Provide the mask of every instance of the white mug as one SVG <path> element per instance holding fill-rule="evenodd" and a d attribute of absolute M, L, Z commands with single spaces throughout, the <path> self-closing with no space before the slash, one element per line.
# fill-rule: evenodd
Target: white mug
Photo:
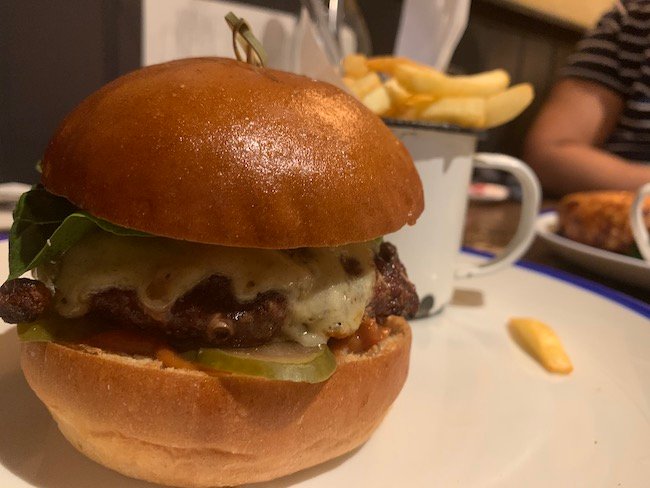
<path fill-rule="evenodd" d="M 650 263 L 650 238 L 647 226 L 643 212 L 645 198 L 650 196 L 650 183 L 645 183 L 637 192 L 630 210 L 630 222 L 634 238 L 640 253 L 642 257 L 645 261 Z"/>
<path fill-rule="evenodd" d="M 396 245 L 401 259 L 420 296 L 420 316 L 438 312 L 451 300 L 455 279 L 471 277 L 496 271 L 508 266 L 524 254 L 535 236 L 534 225 L 540 207 L 541 191 L 538 180 L 530 168 L 518 159 L 503 154 L 475 153 L 478 136 L 475 132 L 426 124 L 387 121 L 389 126 L 410 152 L 424 186 L 425 208 L 414 227 L 408 226 L 384 238 Z M 458 261 L 462 241 L 469 187 L 473 168 L 487 168 L 503 170 L 514 175 L 522 186 L 522 209 L 518 228 L 515 235 L 504 251 L 493 259 L 479 265 L 460 265 Z"/>

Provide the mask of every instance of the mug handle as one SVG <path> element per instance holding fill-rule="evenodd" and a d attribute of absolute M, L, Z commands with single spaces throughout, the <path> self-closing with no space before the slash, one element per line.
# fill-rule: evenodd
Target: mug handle
<path fill-rule="evenodd" d="M 645 185 L 641 186 L 637 192 L 633 203 L 630 209 L 630 223 L 633 235 L 640 253 L 645 261 L 650 262 L 650 238 L 643 214 L 643 204 L 647 196 L 650 196 L 650 183 L 646 183 Z"/>
<path fill-rule="evenodd" d="M 541 199 L 541 189 L 539 181 L 533 171 L 525 163 L 518 159 L 504 154 L 488 153 L 478 153 L 474 155 L 473 162 L 474 167 L 503 170 L 513 175 L 518 181 L 522 188 L 522 208 L 518 227 L 514 236 L 502 253 L 491 260 L 476 266 L 469 266 L 465 265 L 456 269 L 455 278 L 466 278 L 490 273 L 501 269 L 513 263 L 524 254 L 534 239 L 536 218 L 539 212 Z"/>

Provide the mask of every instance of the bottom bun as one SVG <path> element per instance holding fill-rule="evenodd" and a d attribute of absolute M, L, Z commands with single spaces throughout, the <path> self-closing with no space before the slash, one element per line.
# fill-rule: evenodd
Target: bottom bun
<path fill-rule="evenodd" d="M 81 452 L 101 464 L 128 476 L 158 483 L 184 487 L 224 486 L 269 480 L 301 470 L 349 452 L 366 441 L 379 424 L 401 389 L 407 376 L 411 336 L 409 326 L 401 317 L 389 317 L 394 334 L 362 355 L 342 352 L 337 353 L 338 368 L 328 381 L 317 384 L 296 383 L 227 374 L 211 375 L 197 371 L 165 368 L 156 360 L 136 359 L 91 348 L 70 347 L 54 343 L 23 343 L 21 364 L 28 383 L 50 411 L 64 436 Z"/>

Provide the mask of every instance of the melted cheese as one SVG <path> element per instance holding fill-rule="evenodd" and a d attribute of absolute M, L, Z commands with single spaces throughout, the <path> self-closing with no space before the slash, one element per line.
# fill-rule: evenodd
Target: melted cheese
<path fill-rule="evenodd" d="M 352 334 L 359 326 L 364 310 L 371 297 L 376 277 L 373 261 L 374 251 L 372 242 L 332 248 L 313 248 L 288 251 L 223 247 L 156 238 L 122 237 L 103 232 L 96 232 L 86 237 L 70 249 L 57 264 L 42 267 L 37 270 L 38 277 L 55 287 L 55 309 L 64 317 L 78 317 L 86 313 L 93 294 L 109 288 L 134 289 L 145 308 L 154 316 L 164 317 L 175 301 L 207 277 L 216 274 L 231 278 L 233 295 L 241 302 L 253 301 L 259 294 L 272 290 L 283 293 L 288 298 L 288 318 L 282 329 L 286 336 L 308 346 L 324 343 L 331 336 L 342 337 Z M 347 275 L 341 263 L 341 257 L 355 258 L 360 264 L 361 272 L 356 276 Z"/>

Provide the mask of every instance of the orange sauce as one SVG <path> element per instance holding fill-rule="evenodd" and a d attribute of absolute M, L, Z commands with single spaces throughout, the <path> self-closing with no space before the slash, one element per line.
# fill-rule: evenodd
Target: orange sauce
<path fill-rule="evenodd" d="M 390 328 L 379 325 L 375 319 L 364 316 L 363 320 L 355 333 L 347 338 L 330 340 L 329 344 L 334 350 L 341 349 L 346 349 L 353 353 L 362 353 L 368 350 L 391 334 Z"/>
<path fill-rule="evenodd" d="M 165 346 L 164 341 L 147 333 L 131 330 L 116 329 L 100 332 L 83 341 L 86 344 L 111 352 L 125 353 L 131 355 L 138 355 L 142 356 L 155 357 L 156 353 L 160 348 Z"/>
<path fill-rule="evenodd" d="M 144 332 L 132 330 L 118 329 L 100 332 L 83 341 L 86 344 L 110 352 L 144 356 L 158 359 L 166 367 L 195 370 L 204 370 L 199 365 L 185 359 L 170 347 L 160 338 Z"/>
<path fill-rule="evenodd" d="M 185 359 L 173 350 L 167 347 L 164 347 L 157 350 L 155 356 L 158 360 L 162 362 L 165 367 L 170 367 L 180 369 L 198 370 L 202 369 L 196 364 L 192 362 Z"/>

